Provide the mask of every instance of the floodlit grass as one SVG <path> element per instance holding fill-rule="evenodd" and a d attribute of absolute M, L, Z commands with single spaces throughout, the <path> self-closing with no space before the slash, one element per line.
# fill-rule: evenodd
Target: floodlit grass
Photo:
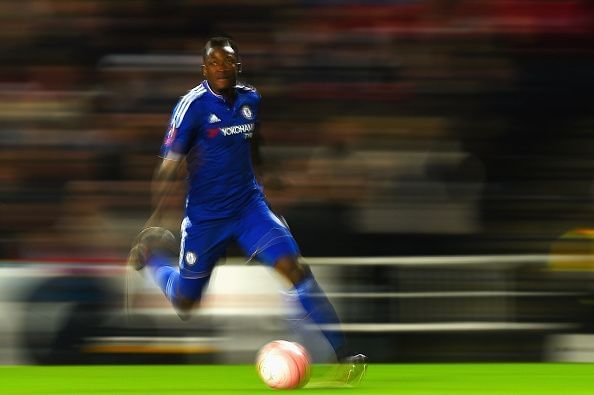
<path fill-rule="evenodd" d="M 448 364 L 370 365 L 367 376 L 362 384 L 355 388 L 333 388 L 322 384 L 317 377 L 321 369 L 316 370 L 309 386 L 297 391 L 308 395 L 321 394 L 327 395 L 336 394 L 396 394 L 400 395 L 443 394 L 461 395 L 466 394 L 488 395 L 493 394 L 556 394 L 594 394 L 594 364 Z M 74 394 L 78 395 L 107 394 L 113 395 L 122 394 L 213 394 L 218 395 L 265 394 L 274 392 L 261 383 L 253 366 L 195 365 L 137 366 L 60 366 L 54 367 L 32 366 L 0 367 L 0 393 L 4 395 L 39 394 L 49 395 L 58 394 Z"/>

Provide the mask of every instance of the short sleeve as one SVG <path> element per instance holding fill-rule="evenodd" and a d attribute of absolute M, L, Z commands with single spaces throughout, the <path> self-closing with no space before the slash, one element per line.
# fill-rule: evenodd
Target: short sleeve
<path fill-rule="evenodd" d="M 169 125 L 164 137 L 160 152 L 160 156 L 164 158 L 172 154 L 181 155 L 186 155 L 189 151 L 196 132 L 197 106 L 197 100 L 190 103 L 185 103 L 183 98 L 177 104 L 173 110 Z"/>

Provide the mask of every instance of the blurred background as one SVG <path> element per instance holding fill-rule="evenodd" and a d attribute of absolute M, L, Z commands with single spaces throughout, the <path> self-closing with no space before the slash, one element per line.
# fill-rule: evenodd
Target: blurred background
<path fill-rule="evenodd" d="M 200 82 L 201 49 L 209 36 L 228 33 L 239 43 L 244 70 L 242 78 L 261 92 L 266 194 L 276 212 L 286 217 L 307 261 L 311 263 L 342 315 L 350 342 L 374 361 L 594 360 L 593 236 L 594 112 L 593 5 L 587 0 L 454 0 L 284 1 L 28 0 L 1 2 L 0 149 L 0 363 L 44 363 L 140 360 L 146 361 L 249 362 L 264 340 L 286 335 L 275 280 L 262 268 L 244 265 L 235 248 L 215 279 L 204 310 L 193 320 L 182 324 L 156 291 L 138 278 L 132 281 L 142 296 L 130 315 L 120 315 L 125 286 L 123 263 L 132 239 L 150 214 L 149 183 L 172 108 L 180 96 Z M 170 230 L 179 229 L 180 204 L 171 203 Z"/>

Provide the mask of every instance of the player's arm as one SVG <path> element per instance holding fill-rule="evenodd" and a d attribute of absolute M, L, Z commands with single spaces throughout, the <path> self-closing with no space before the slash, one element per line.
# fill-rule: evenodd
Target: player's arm
<path fill-rule="evenodd" d="M 164 214 L 173 205 L 168 203 L 179 196 L 178 191 L 180 176 L 180 169 L 186 155 L 189 151 L 196 132 L 196 116 L 198 103 L 186 95 L 178 102 L 173 111 L 168 129 L 163 140 L 160 153 L 161 161 L 154 172 L 151 185 L 151 198 L 153 213 L 145 225 L 145 228 L 151 226 L 159 226 L 164 227 Z"/>
<path fill-rule="evenodd" d="M 250 143 L 251 155 L 252 165 L 257 179 L 261 184 L 263 173 L 263 164 L 261 152 L 262 139 L 260 133 L 260 129 L 259 124 L 256 124 L 254 133 Z"/>
<path fill-rule="evenodd" d="M 259 184 L 263 186 L 268 190 L 276 190 L 283 189 L 285 186 L 284 182 L 278 171 L 275 161 L 269 158 L 265 158 L 262 154 L 262 148 L 265 144 L 265 140 L 260 132 L 259 124 L 256 124 L 256 128 L 251 141 L 251 156 L 254 173 Z"/>
<path fill-rule="evenodd" d="M 162 225 L 164 208 L 167 207 L 167 200 L 173 196 L 179 180 L 180 165 L 182 161 L 180 156 L 171 154 L 161 160 L 155 171 L 151 184 L 151 198 L 153 213 L 144 228 L 151 226 L 158 226 Z"/>
<path fill-rule="evenodd" d="M 256 122 L 254 132 L 250 142 L 252 166 L 257 180 L 259 184 L 267 189 L 282 189 L 284 184 L 275 167 L 276 163 L 269 158 L 265 158 L 262 152 L 262 148 L 266 143 L 266 142 L 262 135 L 260 122 Z M 258 107 L 256 111 L 260 113 L 260 105 L 258 102 Z"/>

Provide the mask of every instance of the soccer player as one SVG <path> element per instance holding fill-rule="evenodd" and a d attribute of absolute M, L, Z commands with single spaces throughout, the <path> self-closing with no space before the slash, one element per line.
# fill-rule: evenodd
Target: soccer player
<path fill-rule="evenodd" d="M 215 37 L 208 40 L 203 51 L 202 73 L 204 80 L 180 99 L 174 109 L 161 151 L 162 159 L 154 175 L 153 200 L 155 211 L 147 226 L 138 236 L 130 253 L 129 261 L 137 269 L 148 268 L 157 284 L 180 314 L 188 313 L 200 299 L 215 265 L 233 239 L 246 254 L 273 268 L 291 283 L 293 297 L 299 301 L 308 317 L 317 325 L 338 324 L 339 320 L 332 305 L 320 287 L 309 268 L 298 261 L 299 251 L 298 246 L 285 223 L 271 211 L 255 175 L 252 159 L 257 160 L 257 148 L 260 95 L 254 88 L 236 83 L 241 69 L 238 48 L 231 38 Z M 156 226 L 163 201 L 167 196 L 184 157 L 187 163 L 188 181 L 185 214 L 181 227 L 181 248 L 169 231 Z M 337 359 L 344 359 L 344 335 L 339 331 L 322 330 L 323 334 L 336 353 Z M 359 380 L 365 369 L 365 356 L 359 355 L 345 359 L 353 367 L 350 380 Z M 178 256 L 178 267 L 172 265 L 172 255 Z"/>

